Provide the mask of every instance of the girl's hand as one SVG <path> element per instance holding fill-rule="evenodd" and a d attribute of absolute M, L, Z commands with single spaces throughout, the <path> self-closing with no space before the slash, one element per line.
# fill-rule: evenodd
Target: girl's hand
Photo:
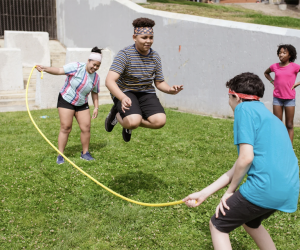
<path fill-rule="evenodd" d="M 97 118 L 98 114 L 98 108 L 94 108 L 92 118 L 93 119 Z"/>
<path fill-rule="evenodd" d="M 46 67 L 41 65 L 36 65 L 36 68 L 39 72 L 44 71 L 45 71 Z"/>
<path fill-rule="evenodd" d="M 127 97 L 124 97 L 121 101 L 121 107 L 123 112 L 125 113 L 125 110 L 129 110 L 131 105 L 132 105 L 131 99 L 130 98 L 126 96 Z"/>
<path fill-rule="evenodd" d="M 191 194 L 185 198 L 183 200 L 188 207 L 195 207 L 199 206 L 202 202 L 206 200 L 207 196 L 204 192 L 203 190 L 192 194 Z"/>
<path fill-rule="evenodd" d="M 219 212 L 220 210 L 221 212 L 225 217 L 226 214 L 224 210 L 224 208 L 228 210 L 230 209 L 226 203 L 227 199 L 233 195 L 235 193 L 228 193 L 226 192 L 221 199 L 220 203 L 219 204 L 216 209 L 216 218 L 218 218 Z"/>
<path fill-rule="evenodd" d="M 183 85 L 178 86 L 180 85 L 174 85 L 171 87 L 170 88 L 168 92 L 169 94 L 173 94 L 174 95 L 178 93 L 182 90 L 183 90 Z"/>
<path fill-rule="evenodd" d="M 291 90 L 295 89 L 299 84 L 300 86 L 300 82 L 299 82 L 295 84 L 294 84 L 292 88 L 291 89 Z"/>

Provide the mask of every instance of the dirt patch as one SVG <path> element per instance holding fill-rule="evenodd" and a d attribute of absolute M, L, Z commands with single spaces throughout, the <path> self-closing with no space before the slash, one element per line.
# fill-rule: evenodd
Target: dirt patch
<path fill-rule="evenodd" d="M 261 12 L 268 15 L 277 16 L 287 16 L 291 17 L 298 18 L 300 19 L 300 9 L 296 8 L 296 5 L 287 5 L 287 9 L 285 10 L 284 11 L 279 9 L 278 5 L 273 4 L 255 3 L 226 3 L 228 4 L 223 4 L 221 5 L 228 6 L 237 6 Z"/>

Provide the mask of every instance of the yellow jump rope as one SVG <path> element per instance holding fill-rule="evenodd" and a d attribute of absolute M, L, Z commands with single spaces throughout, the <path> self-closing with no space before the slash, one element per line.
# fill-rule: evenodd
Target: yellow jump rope
<path fill-rule="evenodd" d="M 36 124 L 31 115 L 31 113 L 29 109 L 28 100 L 28 89 L 32 73 L 36 67 L 35 65 L 32 69 L 27 82 L 26 91 L 26 105 L 29 116 L 33 124 L 43 138 L 49 143 L 51 147 L 61 155 L 63 156 L 66 161 L 67 161 L 74 167 L 83 174 L 100 186 L 109 192 L 120 198 L 132 203 L 144 206 L 153 207 L 157 207 L 170 206 L 180 204 L 184 203 L 183 202 L 182 200 L 173 202 L 165 203 L 146 203 L 133 200 L 126 197 L 115 192 L 109 188 L 102 184 L 84 171 L 80 168 L 57 149 L 47 138 L 41 131 Z M 41 72 L 41 80 L 43 77 L 43 72 Z"/>

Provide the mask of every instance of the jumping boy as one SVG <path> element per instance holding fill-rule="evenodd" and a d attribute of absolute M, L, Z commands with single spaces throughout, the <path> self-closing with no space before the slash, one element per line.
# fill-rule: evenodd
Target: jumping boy
<path fill-rule="evenodd" d="M 232 249 L 228 234 L 242 224 L 246 231 L 254 240 L 259 248 L 265 250 L 276 250 L 275 245 L 266 229 L 260 223 L 267 218 L 277 210 L 290 213 L 296 212 L 299 193 L 299 172 L 298 161 L 294 153 L 290 139 L 284 124 L 265 107 L 263 103 L 258 101 L 264 94 L 264 84 L 258 76 L 251 73 L 243 73 L 235 77 L 225 84 L 229 89 L 229 104 L 234 112 L 234 142 L 238 150 L 238 158 L 232 168 L 209 186 L 198 192 L 189 195 L 183 200 L 189 208 L 198 206 L 211 195 L 220 189 L 230 184 L 216 209 L 215 213 L 209 223 L 213 245 L 215 250 L 227 250 Z M 246 181 L 236 190 L 246 174 L 248 175 Z"/>
<path fill-rule="evenodd" d="M 114 104 L 105 121 L 105 128 L 107 132 L 111 132 L 118 121 L 123 128 L 122 134 L 124 141 L 130 142 L 132 130 L 140 126 L 147 128 L 158 129 L 164 126 L 166 122 L 166 116 L 163 108 L 156 95 L 153 81 L 156 88 L 165 93 L 170 94 L 177 94 L 183 89 L 183 85 L 179 86 L 175 85 L 171 87 L 164 81 L 160 56 L 151 47 L 153 43 L 153 27 L 156 23 L 152 20 L 147 18 L 138 18 L 133 21 L 134 31 L 133 39 L 135 43 L 119 51 L 112 64 L 106 79 L 106 86 L 112 94 Z"/>

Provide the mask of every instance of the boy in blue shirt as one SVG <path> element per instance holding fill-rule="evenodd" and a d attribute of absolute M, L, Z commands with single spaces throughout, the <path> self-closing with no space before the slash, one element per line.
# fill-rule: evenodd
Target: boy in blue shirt
<path fill-rule="evenodd" d="M 199 192 L 194 193 L 183 199 L 187 206 L 192 207 L 198 206 L 212 194 L 229 184 L 228 188 L 216 209 L 216 213 L 211 219 L 209 223 L 214 249 L 219 250 L 232 249 L 228 234 L 242 224 L 246 231 L 254 240 L 260 249 L 275 250 L 275 245 L 266 229 L 261 225 L 262 221 L 278 210 L 291 213 L 297 210 L 299 191 L 299 172 L 298 161 L 294 153 L 290 139 L 284 124 L 265 107 L 263 103 L 257 101 L 263 96 L 265 88 L 263 83 L 257 75 L 250 73 L 244 73 L 234 77 L 225 84 L 229 89 L 229 104 L 234 112 L 234 142 L 238 150 L 238 158 L 231 169 L 210 185 Z M 247 180 L 236 190 L 247 173 Z"/>

